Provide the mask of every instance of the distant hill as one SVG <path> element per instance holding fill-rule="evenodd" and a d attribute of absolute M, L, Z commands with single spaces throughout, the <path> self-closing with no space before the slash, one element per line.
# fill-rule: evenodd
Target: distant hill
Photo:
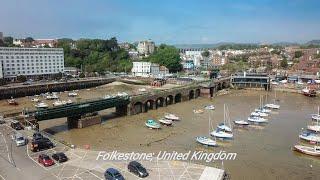
<path fill-rule="evenodd" d="M 306 44 L 310 45 L 311 44 L 316 45 L 320 45 L 320 40 L 312 40 L 306 43 Z"/>

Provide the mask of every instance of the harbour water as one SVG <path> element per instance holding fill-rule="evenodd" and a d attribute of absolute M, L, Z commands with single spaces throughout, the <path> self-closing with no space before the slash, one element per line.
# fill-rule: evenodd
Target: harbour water
<path fill-rule="evenodd" d="M 239 118 L 246 119 L 251 112 L 259 106 L 259 95 L 267 95 L 269 101 L 274 98 L 274 92 L 256 91 L 241 91 L 232 91 L 230 94 L 216 97 L 211 99 L 205 98 L 201 98 L 169 106 L 138 115 L 113 118 L 109 115 L 106 116 L 103 124 L 81 129 L 66 130 L 66 119 L 62 119 L 46 121 L 40 123 L 40 128 L 53 133 L 58 138 L 74 144 L 79 147 L 89 144 L 91 149 L 109 151 L 114 150 L 126 152 L 148 152 L 171 151 L 184 152 L 201 150 L 211 152 L 218 152 L 222 150 L 228 152 L 233 152 L 237 153 L 236 159 L 232 161 L 209 163 L 202 161 L 194 162 L 211 166 L 223 167 L 230 174 L 232 179 L 251 179 L 255 180 L 262 179 L 320 179 L 320 158 L 311 157 L 297 153 L 291 150 L 292 146 L 299 142 L 298 135 L 302 128 L 305 128 L 307 124 L 311 122 L 309 114 L 317 112 L 317 107 L 320 103 L 319 98 L 309 98 L 298 94 L 288 93 L 277 93 L 277 98 L 281 106 L 280 110 L 273 111 L 269 118 L 269 123 L 264 126 L 250 127 L 246 129 L 238 128 L 234 129 L 234 140 L 227 142 L 218 142 L 219 147 L 209 148 L 201 146 L 195 142 L 195 137 L 199 135 L 208 135 L 208 119 L 209 113 L 211 113 L 212 123 L 214 126 L 223 121 L 223 105 L 227 104 L 229 108 L 231 121 Z M 164 115 L 167 111 L 173 113 L 183 118 L 180 122 L 175 122 L 172 127 L 164 127 L 160 130 L 151 130 L 145 127 L 144 122 L 150 118 L 157 119 Z M 215 104 L 216 110 L 199 114 L 194 114 L 191 110 L 201 108 L 209 104 Z M 102 114 L 108 114 L 114 110 L 105 110 Z"/>

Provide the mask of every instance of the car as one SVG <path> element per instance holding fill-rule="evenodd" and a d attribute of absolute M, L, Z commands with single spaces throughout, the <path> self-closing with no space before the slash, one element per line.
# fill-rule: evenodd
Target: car
<path fill-rule="evenodd" d="M 43 135 L 39 132 L 35 132 L 33 135 L 33 140 L 38 140 L 44 138 Z"/>
<path fill-rule="evenodd" d="M 16 146 L 23 146 L 27 144 L 27 140 L 23 135 L 19 133 L 16 133 L 12 135 L 12 139 L 16 144 Z"/>
<path fill-rule="evenodd" d="M 23 130 L 24 129 L 22 125 L 21 125 L 19 121 L 15 120 L 13 120 L 13 122 L 12 120 L 10 125 L 13 129 L 18 130 Z"/>
<path fill-rule="evenodd" d="M 113 168 L 109 168 L 105 171 L 104 175 L 106 180 L 125 180 L 124 178 L 118 170 Z"/>
<path fill-rule="evenodd" d="M 38 140 L 33 140 L 30 144 L 30 148 L 32 152 L 35 152 L 40 151 L 45 149 L 49 149 L 54 147 L 54 144 L 47 138 L 43 138 Z"/>
<path fill-rule="evenodd" d="M 56 153 L 52 155 L 52 158 L 60 163 L 66 162 L 68 159 L 68 157 L 62 152 L 58 152 L 60 153 Z"/>
<path fill-rule="evenodd" d="M 5 120 L 0 119 L 0 124 L 5 124 Z"/>
<path fill-rule="evenodd" d="M 45 167 L 54 165 L 55 164 L 54 162 L 48 155 L 44 154 L 40 154 L 38 157 L 38 162 L 45 166 Z"/>
<path fill-rule="evenodd" d="M 128 171 L 131 172 L 136 175 L 140 177 L 141 178 L 147 177 L 149 175 L 147 171 L 139 162 L 135 161 L 131 161 L 128 165 Z"/>

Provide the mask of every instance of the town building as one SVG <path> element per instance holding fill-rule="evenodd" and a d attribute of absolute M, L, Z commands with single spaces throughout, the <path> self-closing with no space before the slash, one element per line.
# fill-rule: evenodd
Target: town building
<path fill-rule="evenodd" d="M 159 73 L 161 76 L 165 76 L 165 75 L 169 74 L 169 69 L 168 68 L 164 66 L 160 66 L 159 69 Z"/>
<path fill-rule="evenodd" d="M 34 41 L 30 42 L 25 42 L 25 40 L 23 39 L 14 39 L 13 42 L 14 45 L 16 46 L 32 48 L 49 47 L 54 48 L 52 47 L 57 47 L 57 45 L 58 41 L 55 39 L 35 39 Z"/>
<path fill-rule="evenodd" d="M 149 41 L 140 41 L 138 44 L 137 49 L 139 53 L 139 54 L 147 56 L 153 53 L 155 49 L 155 43 L 151 41 L 147 40 Z"/>
<path fill-rule="evenodd" d="M 64 74 L 68 76 L 77 77 L 79 75 L 80 71 L 80 69 L 75 67 L 64 67 Z"/>
<path fill-rule="evenodd" d="M 189 71 L 194 71 L 195 67 L 194 62 L 193 60 L 184 60 L 182 63 L 182 64 L 184 71 L 191 72 Z"/>
<path fill-rule="evenodd" d="M 130 43 L 126 42 L 122 43 L 119 43 L 119 47 L 128 51 L 129 51 L 131 47 Z"/>
<path fill-rule="evenodd" d="M 3 33 L 4 32 L 0 32 L 0 40 L 4 41 L 2 40 L 4 40 Z"/>
<path fill-rule="evenodd" d="M 133 62 L 132 75 L 135 76 L 145 77 L 156 76 L 160 75 L 160 68 L 159 64 L 148 62 Z"/>
<path fill-rule="evenodd" d="M 50 77 L 52 75 L 64 72 L 64 53 L 62 48 L 28 48 L 6 47 L 0 47 L 0 62 L 2 65 L 2 74 L 5 79 L 15 79 L 17 76 L 22 75 L 26 76 L 29 78 L 34 78 L 38 76 L 46 76 Z"/>

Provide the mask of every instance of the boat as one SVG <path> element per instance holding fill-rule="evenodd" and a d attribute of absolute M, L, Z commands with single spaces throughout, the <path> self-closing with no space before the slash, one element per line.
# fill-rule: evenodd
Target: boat
<path fill-rule="evenodd" d="M 175 115 L 170 113 L 166 113 L 164 117 L 167 119 L 175 121 L 177 121 L 181 119 L 179 117 Z"/>
<path fill-rule="evenodd" d="M 269 114 L 261 112 L 257 111 L 259 112 L 253 112 L 252 111 L 251 116 L 266 117 L 269 116 L 267 115 Z"/>
<path fill-rule="evenodd" d="M 43 102 L 39 102 L 39 103 L 35 105 L 35 107 L 40 108 L 48 108 L 49 107 L 48 104 L 47 104 Z"/>
<path fill-rule="evenodd" d="M 320 125 L 318 124 L 314 125 L 308 125 L 307 128 L 308 130 L 316 132 L 320 132 Z"/>
<path fill-rule="evenodd" d="M 159 121 L 161 124 L 168 125 L 172 125 L 173 121 L 170 119 L 163 118 L 159 119 Z"/>
<path fill-rule="evenodd" d="M 66 104 L 72 104 L 73 102 L 73 101 L 69 99 L 70 100 L 66 101 Z"/>
<path fill-rule="evenodd" d="M 194 110 L 192 111 L 196 114 L 201 114 L 205 112 L 201 109 L 196 109 L 198 110 Z"/>
<path fill-rule="evenodd" d="M 141 88 L 137 90 L 141 92 L 146 92 L 146 89 L 145 88 Z"/>
<path fill-rule="evenodd" d="M 256 107 L 255 112 L 269 113 L 272 111 L 270 109 L 262 108 L 257 108 Z"/>
<path fill-rule="evenodd" d="M 248 119 L 249 122 L 254 123 L 266 123 L 269 121 L 266 119 L 261 117 L 255 116 L 249 116 Z"/>
<path fill-rule="evenodd" d="M 217 129 L 211 132 L 210 135 L 217 138 L 222 139 L 231 139 L 233 138 L 233 134 L 232 133 L 228 133 L 223 130 L 222 130 L 218 128 Z"/>
<path fill-rule="evenodd" d="M 270 104 L 265 104 L 264 108 L 265 107 L 266 108 L 275 109 L 279 109 L 280 107 L 280 105 L 269 103 Z"/>
<path fill-rule="evenodd" d="M 234 122 L 236 125 L 245 126 L 249 125 L 249 122 L 244 120 L 235 120 Z"/>
<path fill-rule="evenodd" d="M 12 96 L 11 99 L 8 100 L 8 104 L 11 105 L 18 105 L 18 102 L 16 100 L 16 98 L 15 100 Z"/>
<path fill-rule="evenodd" d="M 73 92 L 69 92 L 68 95 L 70 97 L 74 97 L 78 96 L 78 92 L 77 94 L 74 90 Z"/>
<path fill-rule="evenodd" d="M 308 131 L 305 131 L 303 132 L 299 135 L 300 140 L 301 139 L 307 141 L 311 143 L 319 143 L 320 141 L 320 135 L 315 134 Z"/>
<path fill-rule="evenodd" d="M 214 110 L 215 108 L 215 106 L 213 105 L 208 105 L 204 107 L 206 110 Z"/>
<path fill-rule="evenodd" d="M 38 102 L 41 101 L 37 98 L 33 98 L 32 97 L 31 102 Z"/>
<path fill-rule="evenodd" d="M 301 145 L 295 145 L 294 148 L 294 150 L 305 154 L 313 156 L 317 156 L 320 157 L 320 146 L 315 146 L 313 147 Z"/>
<path fill-rule="evenodd" d="M 150 128 L 153 129 L 160 129 L 161 128 L 160 124 L 155 121 L 155 120 L 150 119 L 146 121 L 145 125 Z"/>
<path fill-rule="evenodd" d="M 47 95 L 45 98 L 48 100 L 52 100 L 60 98 L 55 94 L 51 94 L 53 95 Z"/>
<path fill-rule="evenodd" d="M 198 136 L 197 138 L 196 136 L 196 141 L 201 144 L 209 146 L 217 146 L 217 145 L 216 141 L 210 138 L 211 137 L 202 136 Z"/>
<path fill-rule="evenodd" d="M 228 108 L 227 110 L 225 103 L 224 106 L 224 119 L 223 123 L 221 123 L 216 127 L 227 132 L 232 132 L 232 129 L 231 124 L 229 120 L 229 117 L 226 117 L 229 115 L 227 114 Z M 226 122 L 227 120 L 228 118 L 228 122 Z"/>
<path fill-rule="evenodd" d="M 311 119 L 315 121 L 320 121 L 320 114 L 319 105 L 318 108 L 318 113 L 316 114 L 311 114 Z"/>
<path fill-rule="evenodd" d="M 65 105 L 68 103 L 66 101 L 62 101 L 58 100 L 53 102 L 53 106 L 60 106 Z"/>
<path fill-rule="evenodd" d="M 310 97 L 315 97 L 316 95 L 316 90 L 307 86 L 308 87 L 306 87 L 303 89 L 302 90 L 303 95 Z"/>

